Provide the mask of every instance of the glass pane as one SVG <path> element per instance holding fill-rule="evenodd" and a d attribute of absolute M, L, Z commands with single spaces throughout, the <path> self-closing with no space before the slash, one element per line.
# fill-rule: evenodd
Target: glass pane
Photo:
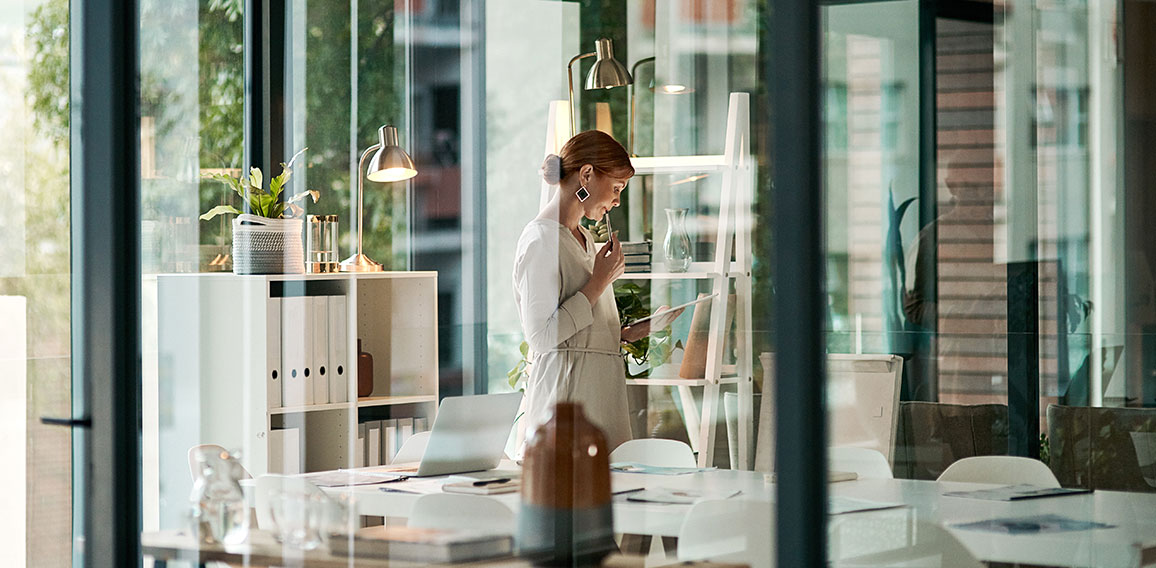
<path fill-rule="evenodd" d="M 73 519 L 72 437 L 68 428 L 40 424 L 40 416 L 68 418 L 73 413 L 70 365 L 69 114 L 69 11 L 67 1 L 8 1 L 0 10 L 0 43 L 6 45 L 4 63 L 0 68 L 0 122 L 5 132 L 0 170 L 5 172 L 0 192 L 5 204 L 0 215 L 0 361 L 3 379 L 0 401 L 4 442 L 0 444 L 0 459 L 6 464 L 0 479 L 7 489 L 0 499 L 0 508 L 6 512 L 0 527 L 0 544 L 6 551 L 6 563 L 15 566 L 70 566 L 73 560 L 72 529 L 81 519 Z"/>

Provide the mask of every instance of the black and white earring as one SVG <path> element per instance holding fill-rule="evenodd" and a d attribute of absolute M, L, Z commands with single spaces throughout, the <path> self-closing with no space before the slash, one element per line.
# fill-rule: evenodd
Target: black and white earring
<path fill-rule="evenodd" d="M 576 196 L 580 202 L 584 202 L 590 197 L 590 193 L 588 191 L 585 186 L 581 186 L 575 193 Z"/>

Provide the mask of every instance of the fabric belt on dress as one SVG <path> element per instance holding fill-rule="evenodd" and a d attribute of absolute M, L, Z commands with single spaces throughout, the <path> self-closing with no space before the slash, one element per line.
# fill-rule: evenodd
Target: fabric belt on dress
<path fill-rule="evenodd" d="M 567 352 L 588 353 L 615 356 L 621 356 L 621 352 L 602 349 L 579 347 L 562 347 L 551 349 L 541 353 L 534 353 L 535 358 L 546 353 L 563 352 Z"/>

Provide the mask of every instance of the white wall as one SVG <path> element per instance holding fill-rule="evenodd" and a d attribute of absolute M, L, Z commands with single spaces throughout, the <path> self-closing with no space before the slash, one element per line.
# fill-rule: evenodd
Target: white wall
<path fill-rule="evenodd" d="M 0 341 L 0 432 L 4 433 L 0 446 L 0 463 L 5 464 L 0 470 L 0 487 L 6 488 L 0 495 L 0 533 L 0 550 L 4 550 L 6 566 L 23 567 L 26 559 L 27 461 L 27 335 L 26 298 L 19 296 L 0 296 Z"/>

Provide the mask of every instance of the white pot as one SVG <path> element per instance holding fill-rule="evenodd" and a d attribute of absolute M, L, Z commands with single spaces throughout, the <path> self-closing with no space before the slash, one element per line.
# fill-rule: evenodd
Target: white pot
<path fill-rule="evenodd" d="M 233 243 L 233 272 L 237 274 L 301 274 L 305 272 L 304 255 L 302 235 L 303 224 L 301 219 L 273 219 L 250 214 L 240 214 L 232 221 Z"/>

